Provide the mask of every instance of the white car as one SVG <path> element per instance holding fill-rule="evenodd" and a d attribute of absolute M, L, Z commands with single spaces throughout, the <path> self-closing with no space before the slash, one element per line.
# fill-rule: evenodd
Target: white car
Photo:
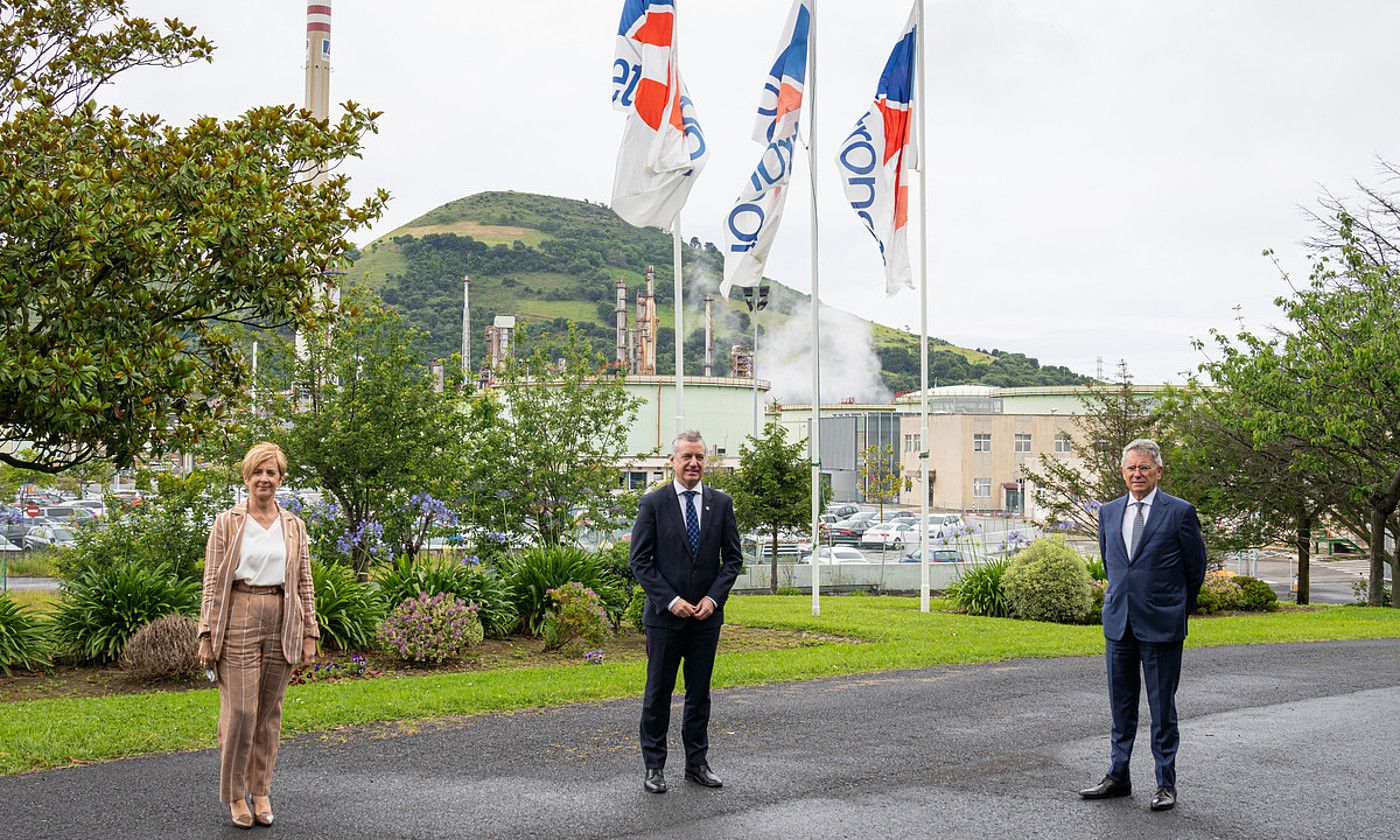
<path fill-rule="evenodd" d="M 930 537 L 934 538 L 951 537 L 955 531 L 963 527 L 965 523 L 961 515 L 957 514 L 930 514 L 927 521 L 929 528 Z M 919 541 L 916 534 L 913 541 Z"/>
<path fill-rule="evenodd" d="M 867 563 L 865 556 L 857 549 L 851 546 L 835 545 L 820 547 L 817 552 L 817 562 L 821 565 L 859 563 Z M 808 553 L 797 562 L 805 564 L 810 563 L 812 554 Z"/>
<path fill-rule="evenodd" d="M 860 546 L 867 547 L 900 549 L 913 538 L 917 540 L 915 524 L 907 519 L 901 519 L 873 526 L 865 531 L 860 540 Z"/>

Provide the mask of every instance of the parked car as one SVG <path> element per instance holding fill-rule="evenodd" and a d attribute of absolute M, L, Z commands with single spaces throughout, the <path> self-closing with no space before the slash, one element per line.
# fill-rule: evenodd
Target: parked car
<path fill-rule="evenodd" d="M 917 524 L 920 512 L 912 510 L 900 510 L 892 512 L 886 517 L 886 521 L 906 520 Z"/>
<path fill-rule="evenodd" d="M 929 514 L 928 521 L 931 536 L 942 537 L 961 527 L 965 524 L 962 516 L 958 514 Z"/>
<path fill-rule="evenodd" d="M 71 504 L 52 506 L 41 508 L 43 516 L 51 520 L 65 522 L 73 522 L 78 520 L 96 518 L 96 513 L 88 507 Z"/>
<path fill-rule="evenodd" d="M 18 552 L 22 551 L 22 548 L 4 536 L 0 534 L 0 552 Z"/>
<path fill-rule="evenodd" d="M 878 514 L 873 512 L 859 513 L 833 524 L 828 531 L 833 542 L 843 544 L 854 545 L 859 543 L 865 531 L 874 524 L 878 524 Z"/>
<path fill-rule="evenodd" d="M 837 520 L 846 518 L 861 512 L 856 505 L 848 503 L 837 503 L 831 505 L 826 509 L 825 513 L 834 516 Z"/>
<path fill-rule="evenodd" d="M 913 539 L 917 539 L 917 530 L 913 523 L 905 519 L 901 519 L 879 524 L 873 525 L 864 532 L 859 543 L 862 547 L 891 548 L 898 550 Z"/>
<path fill-rule="evenodd" d="M 840 545 L 821 546 L 817 552 L 817 561 L 818 565 L 868 563 L 867 559 L 859 550 L 852 547 Z M 811 553 L 809 552 L 799 559 L 799 563 L 807 564 L 811 563 Z"/>
<path fill-rule="evenodd" d="M 959 550 L 952 548 L 933 548 L 930 552 L 931 563 L 957 562 L 964 562 L 964 558 Z M 900 563 L 922 563 L 922 549 L 916 548 L 900 559 Z"/>
<path fill-rule="evenodd" d="M 60 525 L 37 525 L 29 530 L 24 537 L 23 547 L 29 549 L 50 547 L 59 548 L 68 548 L 76 544 L 72 531 Z"/>
<path fill-rule="evenodd" d="M 34 526 L 26 521 L 19 522 L 0 524 L 0 534 L 10 542 L 17 545 L 23 546 L 23 540 L 26 533 Z"/>

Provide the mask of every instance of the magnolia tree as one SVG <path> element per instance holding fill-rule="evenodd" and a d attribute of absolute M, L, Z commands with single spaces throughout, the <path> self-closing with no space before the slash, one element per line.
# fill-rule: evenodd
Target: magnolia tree
<path fill-rule="evenodd" d="M 121 466 L 190 445 L 221 425 L 243 398 L 249 373 L 234 339 L 245 329 L 283 327 L 312 322 L 325 273 L 338 267 L 353 247 L 346 236 L 377 218 L 388 195 L 381 190 L 354 206 L 343 173 L 313 182 L 308 176 L 358 154 L 378 115 L 348 102 L 339 121 L 328 123 L 290 106 L 258 107 L 227 121 L 204 116 L 182 127 L 98 103 L 101 86 L 135 67 L 174 67 L 211 59 L 214 46 L 174 19 L 159 24 L 129 15 L 124 0 L 13 0 L 0 5 L 0 372 L 0 462 L 52 473 L 103 455 Z"/>

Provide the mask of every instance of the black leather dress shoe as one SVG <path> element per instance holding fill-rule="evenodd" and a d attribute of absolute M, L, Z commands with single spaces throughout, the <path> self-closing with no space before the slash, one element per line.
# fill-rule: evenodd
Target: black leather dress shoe
<path fill-rule="evenodd" d="M 1153 811 L 1160 811 L 1172 809 L 1175 806 L 1177 797 L 1175 787 L 1162 786 L 1157 789 L 1152 798 L 1150 808 Z"/>
<path fill-rule="evenodd" d="M 716 788 L 722 787 L 722 783 L 721 779 L 712 773 L 709 766 L 703 766 L 687 767 L 685 770 L 685 779 L 707 787 Z"/>
<path fill-rule="evenodd" d="M 1101 799 L 1130 796 L 1132 791 L 1131 782 L 1125 779 L 1120 781 L 1107 774 L 1099 784 L 1079 791 L 1079 795 L 1085 799 Z"/>
<path fill-rule="evenodd" d="M 665 793 L 668 789 L 663 770 L 659 769 L 647 769 L 643 787 L 649 792 L 654 793 Z"/>

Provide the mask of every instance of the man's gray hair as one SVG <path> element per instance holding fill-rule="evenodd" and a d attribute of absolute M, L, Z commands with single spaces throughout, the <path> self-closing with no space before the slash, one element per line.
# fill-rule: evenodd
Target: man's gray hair
<path fill-rule="evenodd" d="M 1122 455 L 1122 459 L 1126 460 L 1128 453 L 1132 451 L 1139 451 L 1151 455 L 1157 467 L 1163 467 L 1164 465 L 1159 444 L 1155 441 L 1150 439 L 1140 438 L 1132 441 L 1123 449 Z"/>
<path fill-rule="evenodd" d="M 687 430 L 677 434 L 673 441 L 672 448 L 672 455 L 677 452 L 681 442 L 704 444 L 704 439 L 698 431 L 694 430 Z"/>

